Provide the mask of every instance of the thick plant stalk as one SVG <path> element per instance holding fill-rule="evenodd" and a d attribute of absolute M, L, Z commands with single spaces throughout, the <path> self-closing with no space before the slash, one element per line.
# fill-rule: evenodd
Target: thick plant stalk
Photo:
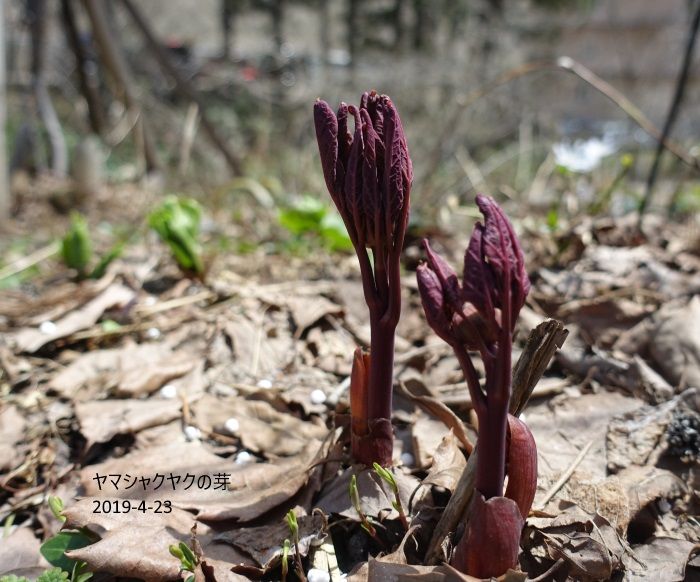
<path fill-rule="evenodd" d="M 352 453 L 355 460 L 370 465 L 375 462 L 383 466 L 390 465 L 393 442 L 391 422 L 395 330 L 399 320 L 401 303 L 400 274 L 400 258 L 408 220 L 410 188 L 413 176 L 412 167 L 400 118 L 389 97 L 372 92 L 363 94 L 359 108 L 342 102 L 336 114 L 324 101 L 318 100 L 314 107 L 314 119 L 324 177 L 330 194 L 343 220 L 358 257 L 365 300 L 369 310 L 371 333 L 370 357 L 362 364 L 368 368 L 365 384 L 356 386 L 354 392 L 365 396 L 351 399 L 353 424 L 364 432 L 352 434 Z M 348 118 L 354 120 L 354 132 L 349 133 Z"/>

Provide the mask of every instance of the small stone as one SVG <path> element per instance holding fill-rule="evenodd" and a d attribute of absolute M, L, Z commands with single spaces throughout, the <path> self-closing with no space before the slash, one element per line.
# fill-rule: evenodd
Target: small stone
<path fill-rule="evenodd" d="M 194 426 L 189 425 L 184 428 L 185 437 L 188 441 L 192 441 L 199 440 L 201 436 L 201 430 Z"/>
<path fill-rule="evenodd" d="M 231 417 L 225 421 L 224 426 L 225 430 L 231 434 L 235 434 L 239 431 L 240 427 L 240 423 L 239 423 L 238 419 Z"/>
<path fill-rule="evenodd" d="M 40 332 L 47 335 L 50 335 L 56 332 L 57 327 L 55 323 L 51 321 L 45 321 L 40 324 L 39 329 Z"/>
<path fill-rule="evenodd" d="M 237 464 L 245 464 L 249 463 L 253 460 L 253 456 L 249 452 L 245 451 L 241 451 L 236 454 L 234 462 Z"/>
<path fill-rule="evenodd" d="M 405 452 L 401 454 L 401 461 L 403 465 L 409 467 L 413 466 L 415 462 L 415 458 L 412 454 L 408 452 Z"/>
<path fill-rule="evenodd" d="M 325 571 L 315 568 L 311 568 L 307 574 L 307 578 L 308 582 L 330 582 L 330 576 L 329 572 Z"/>
<path fill-rule="evenodd" d="M 150 339 L 156 339 L 160 337 L 161 336 L 161 332 L 158 328 L 154 327 L 150 327 L 152 328 L 148 328 L 146 332 L 146 336 Z"/>
<path fill-rule="evenodd" d="M 257 382 L 257 387 L 264 389 L 268 389 L 272 388 L 273 385 L 271 380 L 267 379 L 262 379 Z"/>
<path fill-rule="evenodd" d="M 310 399 L 313 404 L 323 404 L 327 399 L 326 395 L 324 391 L 320 389 L 314 389 L 310 394 Z"/>
<path fill-rule="evenodd" d="M 177 395 L 177 387 L 172 384 L 166 384 L 160 388 L 159 394 L 162 398 L 171 399 L 175 398 Z M 192 426 L 188 428 L 193 428 Z"/>

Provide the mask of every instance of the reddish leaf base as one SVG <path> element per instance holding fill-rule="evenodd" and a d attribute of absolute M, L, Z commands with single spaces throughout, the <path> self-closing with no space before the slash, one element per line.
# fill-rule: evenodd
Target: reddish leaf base
<path fill-rule="evenodd" d="M 508 419 L 509 427 L 507 461 L 508 484 L 504 496 L 515 501 L 519 508 L 523 519 L 526 519 L 532 506 L 537 488 L 537 450 L 534 438 L 530 430 L 525 423 L 513 415 L 509 415 Z"/>
<path fill-rule="evenodd" d="M 476 490 L 470 513 L 471 517 L 467 531 L 458 544 L 450 564 L 462 572 L 478 578 L 498 577 L 517 564 L 520 536 L 525 522 L 515 501 L 504 497 L 495 497 L 487 500 Z"/>
<path fill-rule="evenodd" d="M 375 462 L 379 463 L 382 467 L 388 467 L 392 465 L 393 442 L 393 432 L 390 420 L 386 419 L 369 420 L 369 432 L 363 435 L 352 432 L 351 441 L 352 456 L 355 461 L 370 466 Z"/>

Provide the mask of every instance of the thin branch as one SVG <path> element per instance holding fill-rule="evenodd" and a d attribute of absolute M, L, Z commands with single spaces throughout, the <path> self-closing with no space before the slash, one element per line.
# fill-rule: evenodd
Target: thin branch
<path fill-rule="evenodd" d="M 683 61 L 670 107 L 657 147 L 653 163 L 646 182 L 645 193 L 639 209 L 640 222 L 650 202 L 664 148 L 664 144 L 670 136 L 674 124 L 678 115 L 688 81 L 694 49 L 700 26 L 700 0 L 695 0 L 695 10 L 688 34 Z"/>

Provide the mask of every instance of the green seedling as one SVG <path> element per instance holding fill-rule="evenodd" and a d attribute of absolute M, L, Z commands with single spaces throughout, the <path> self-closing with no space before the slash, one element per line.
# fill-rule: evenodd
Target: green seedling
<path fill-rule="evenodd" d="M 361 526 L 371 537 L 381 545 L 383 545 L 378 537 L 376 529 L 371 522 L 368 516 L 362 511 L 356 475 L 352 475 L 349 487 L 349 493 L 352 504 L 359 517 Z"/>
<path fill-rule="evenodd" d="M 36 582 L 69 582 L 69 574 L 59 568 L 53 568 L 43 572 L 36 580 Z M 30 582 L 30 580 L 23 576 L 9 575 L 0 576 L 0 582 Z"/>
<path fill-rule="evenodd" d="M 283 543 L 281 563 L 282 578 L 282 582 L 286 582 L 286 580 L 288 573 L 288 563 L 291 546 L 290 540 L 286 537 Z"/>
<path fill-rule="evenodd" d="M 70 580 L 70 582 L 86 582 L 94 575 L 87 571 L 87 564 L 82 561 L 72 560 L 65 556 L 66 551 L 82 548 L 96 542 L 95 536 L 85 528 L 74 530 L 63 530 L 45 541 L 40 547 L 40 553 L 51 565 L 55 566 L 54 570 L 60 570 L 65 576 L 61 580 Z M 63 515 L 64 503 L 59 497 L 50 496 L 47 502 L 52 514 L 59 520 L 65 524 L 67 518 Z M 53 574 L 51 578 L 46 581 L 60 580 Z M 48 575 L 52 570 L 43 573 Z"/>
<path fill-rule="evenodd" d="M 204 272 L 204 266 L 199 238 L 202 211 L 200 205 L 194 200 L 168 196 L 163 203 L 151 212 L 148 218 L 148 224 L 159 236 L 162 241 L 167 244 L 181 269 L 186 272 L 201 276 Z"/>
<path fill-rule="evenodd" d="M 180 560 L 180 572 L 189 572 L 192 574 L 187 577 L 185 582 L 194 582 L 195 578 L 194 574 L 199 561 L 196 555 L 186 543 L 181 541 L 178 545 L 172 544 L 168 548 L 171 555 Z"/>
<path fill-rule="evenodd" d="M 279 210 L 278 219 L 280 225 L 293 235 L 292 248 L 304 248 L 305 244 L 322 247 L 329 251 L 346 251 L 351 250 L 353 246 L 341 217 L 336 213 L 331 211 L 330 207 L 316 199 L 309 196 L 305 196 L 286 208 Z"/>
<path fill-rule="evenodd" d="M 292 540 L 294 544 L 295 552 L 294 556 L 295 570 L 299 579 L 305 582 L 306 578 L 303 567 L 299 544 L 299 530 L 297 518 L 292 509 L 286 515 L 286 519 L 290 532 Z"/>
<path fill-rule="evenodd" d="M 409 526 L 406 514 L 402 505 L 398 485 L 394 476 L 390 471 L 375 462 L 373 465 L 374 470 L 377 475 L 389 485 L 393 494 L 394 498 L 392 502 L 392 506 L 398 513 L 403 527 L 407 530 Z"/>
<path fill-rule="evenodd" d="M 68 231 L 61 241 L 61 254 L 64 264 L 77 272 L 77 277 L 80 281 L 87 278 L 98 279 L 104 275 L 110 263 L 120 256 L 123 251 L 124 244 L 120 242 L 114 245 L 98 262 L 94 268 L 90 270 L 93 254 L 92 242 L 87 222 L 84 216 L 74 212 L 71 216 L 71 224 Z"/>

